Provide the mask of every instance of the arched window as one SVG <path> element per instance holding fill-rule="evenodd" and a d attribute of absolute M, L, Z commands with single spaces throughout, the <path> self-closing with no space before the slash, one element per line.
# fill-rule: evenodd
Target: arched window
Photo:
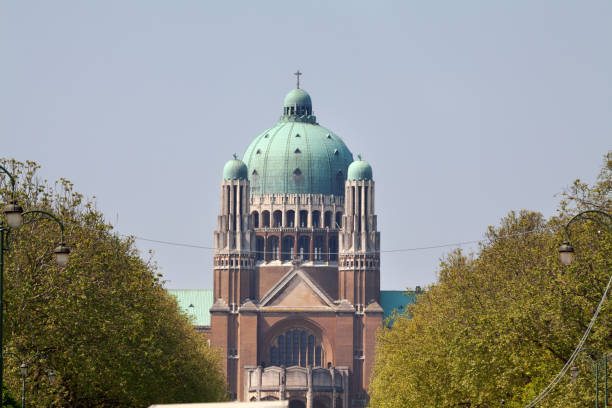
<path fill-rule="evenodd" d="M 337 212 L 335 216 L 335 228 L 339 228 L 338 229 L 342 228 L 342 212 Z"/>
<path fill-rule="evenodd" d="M 308 236 L 302 236 L 299 238 L 298 245 L 298 254 L 304 262 L 305 261 L 309 261 L 310 259 L 310 237 Z"/>
<path fill-rule="evenodd" d="M 268 238 L 267 252 L 267 259 L 272 260 L 278 260 L 279 258 L 279 238 L 275 236 L 272 236 Z"/>
<path fill-rule="evenodd" d="M 300 366 L 305 367 L 308 365 L 321 366 L 321 361 L 325 361 L 324 351 L 321 345 L 321 340 L 314 334 L 306 330 L 297 328 L 288 330 L 284 333 L 274 338 L 268 349 L 270 365 Z"/>
<path fill-rule="evenodd" d="M 302 227 L 307 227 L 308 217 L 308 211 L 306 210 L 301 210 L 299 214 L 299 226 Z"/>
<path fill-rule="evenodd" d="M 265 242 L 264 238 L 260 236 L 256 236 L 256 258 L 259 262 L 259 260 L 264 260 Z"/>
<path fill-rule="evenodd" d="M 337 261 L 338 257 L 338 238 L 336 237 L 331 237 L 330 236 L 328 245 L 329 259 L 331 261 Z"/>
<path fill-rule="evenodd" d="M 312 212 L 312 226 L 315 228 L 319 228 L 321 224 L 321 215 L 320 211 L 316 211 L 316 210 Z"/>
<path fill-rule="evenodd" d="M 256 211 L 255 210 L 252 214 L 252 218 L 253 228 L 259 228 L 259 213 Z"/>
<path fill-rule="evenodd" d="M 262 223 L 263 227 L 270 227 L 270 213 L 267 211 L 263 211 L 261 215 L 262 215 Z"/>
<path fill-rule="evenodd" d="M 282 225 L 282 213 L 280 210 L 276 210 L 273 214 L 273 227 L 281 227 Z"/>
<path fill-rule="evenodd" d="M 293 228 L 295 225 L 295 211 L 291 210 L 288 210 L 286 213 L 285 227 L 288 227 Z"/>
<path fill-rule="evenodd" d="M 329 228 L 333 227 L 332 226 L 332 212 L 330 211 L 326 211 L 324 214 L 324 227 Z"/>
<path fill-rule="evenodd" d="M 283 236 L 282 249 L 282 261 L 288 261 L 292 259 L 293 257 L 293 252 L 295 241 L 294 237 L 292 236 L 285 236 L 284 238 Z"/>

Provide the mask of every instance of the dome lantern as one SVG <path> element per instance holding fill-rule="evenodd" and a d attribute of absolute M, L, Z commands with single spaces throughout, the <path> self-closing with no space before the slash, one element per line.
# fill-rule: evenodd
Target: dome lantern
<path fill-rule="evenodd" d="M 316 123 L 316 118 L 312 113 L 312 102 L 309 94 L 304 89 L 296 88 L 288 93 L 284 99 L 283 114 L 281 117 L 281 121 L 288 121 L 312 123 Z"/>
<path fill-rule="evenodd" d="M 297 86 L 286 95 L 284 100 L 283 113 L 281 117 L 281 121 L 303 122 L 310 123 L 316 123 L 316 118 L 313 114 L 311 97 L 306 91 L 300 88 L 299 76 L 303 74 L 298 70 L 295 74 L 297 77 Z"/>

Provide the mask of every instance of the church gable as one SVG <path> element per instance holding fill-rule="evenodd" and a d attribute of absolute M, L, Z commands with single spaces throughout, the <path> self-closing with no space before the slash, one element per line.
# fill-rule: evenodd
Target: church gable
<path fill-rule="evenodd" d="M 262 298 L 261 307 L 290 308 L 333 308 L 333 304 L 328 295 L 311 280 L 305 272 L 296 269 L 290 272 L 273 288 Z"/>

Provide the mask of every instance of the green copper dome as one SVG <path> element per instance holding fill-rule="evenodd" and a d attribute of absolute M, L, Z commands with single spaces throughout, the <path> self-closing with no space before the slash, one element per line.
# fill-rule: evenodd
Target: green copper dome
<path fill-rule="evenodd" d="M 302 89 L 297 88 L 289 92 L 286 96 L 284 102 L 284 107 L 301 106 L 307 107 L 311 109 L 312 108 L 312 104 L 310 96 L 307 92 Z"/>
<path fill-rule="evenodd" d="M 280 121 L 273 127 L 263 132 L 253 140 L 244 153 L 243 159 L 247 166 L 252 194 L 325 194 L 344 195 L 344 186 L 349 164 L 353 162 L 352 154 L 339 136 L 316 123 L 312 111 L 310 96 L 302 89 L 295 89 L 289 93 L 285 99 L 285 107 Z M 287 101 L 295 102 L 294 107 L 304 107 L 304 112 L 287 110 Z"/>
<path fill-rule="evenodd" d="M 295 121 L 311 123 L 316 123 L 316 118 L 312 113 L 312 102 L 309 94 L 304 89 L 296 88 L 288 93 L 284 99 L 283 114 L 281 117 L 281 121 Z"/>
<path fill-rule="evenodd" d="M 234 158 L 226 163 L 223 170 L 223 179 L 225 180 L 248 179 L 248 171 L 247 167 L 244 162 L 236 158 Z"/>
<path fill-rule="evenodd" d="M 359 158 L 359 160 L 352 162 L 348 168 L 348 174 L 347 179 L 353 181 L 368 180 L 372 180 L 373 176 L 372 167 L 365 161 Z"/>

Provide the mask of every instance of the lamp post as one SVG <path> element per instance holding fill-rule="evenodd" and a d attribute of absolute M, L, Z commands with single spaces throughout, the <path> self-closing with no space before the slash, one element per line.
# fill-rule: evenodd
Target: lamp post
<path fill-rule="evenodd" d="M 569 238 L 569 226 L 575 222 L 585 220 L 594 222 L 606 228 L 608 233 L 612 234 L 612 215 L 603 211 L 597 210 L 588 210 L 579 213 L 572 217 L 565 226 L 565 240 L 558 250 L 561 263 L 567 266 L 573 264 L 575 260 L 574 252 L 575 252 L 574 248 L 571 244 Z"/>
<path fill-rule="evenodd" d="M 19 228 L 23 225 L 37 221 L 46 217 L 56 222 L 60 229 L 61 236 L 60 245 L 55 248 L 54 251 L 56 262 L 62 267 L 66 265 L 68 261 L 70 251 L 69 247 L 65 244 L 64 235 L 64 225 L 56 216 L 48 212 L 39 210 L 23 211 L 22 207 L 18 205 L 15 196 L 15 179 L 13 175 L 1 165 L 0 172 L 6 174 L 9 178 L 11 186 L 11 202 L 1 211 L 5 214 L 6 224 L 0 219 L 0 350 L 3 350 L 3 297 L 4 252 L 9 250 L 9 245 L 8 240 L 11 230 Z M 3 360 L 2 353 L 0 353 L 0 386 L 3 386 Z M 23 222 L 26 217 L 31 216 L 39 216 Z M 3 404 L 3 399 L 0 393 L 0 408 Z"/>
<path fill-rule="evenodd" d="M 598 210 L 586 210 L 577 214 L 569 220 L 565 226 L 565 240 L 558 249 L 560 260 L 563 265 L 569 266 L 575 262 L 575 250 L 570 242 L 569 235 L 569 228 L 574 222 L 581 221 L 591 221 L 605 228 L 608 233 L 612 235 L 612 215 L 606 212 Z M 604 406 L 608 408 L 608 393 L 607 388 L 608 366 L 608 358 L 611 354 L 605 354 L 592 348 L 582 348 L 577 354 L 583 353 L 588 354 L 593 367 L 595 378 L 595 408 L 599 408 L 599 385 L 600 371 L 603 372 L 604 380 Z M 570 378 L 572 382 L 576 381 L 579 369 L 575 364 L 570 370 Z"/>
<path fill-rule="evenodd" d="M 608 407 L 608 386 L 607 382 L 608 372 L 608 359 L 612 354 L 612 353 L 605 354 L 593 348 L 583 348 L 578 353 L 583 357 L 588 356 L 588 360 L 591 364 L 593 369 L 593 373 L 595 377 L 595 408 L 599 408 L 599 381 L 601 376 L 603 375 L 604 395 L 604 407 Z M 576 364 L 570 368 L 570 378 L 572 383 L 576 383 L 578 376 L 579 368 Z"/>
<path fill-rule="evenodd" d="M 38 353 L 33 356 L 28 360 L 24 354 L 16 354 L 20 350 L 14 346 L 7 346 L 3 349 L 14 349 L 16 352 L 5 351 L 1 354 L 12 356 L 21 361 L 21 365 L 19 366 L 22 379 L 22 387 L 21 404 L 21 408 L 26 408 L 26 378 L 28 374 L 31 363 L 37 360 L 42 359 L 47 361 L 51 367 L 47 374 L 50 384 L 52 385 L 55 383 L 56 377 L 53 367 L 50 363 L 48 358 L 45 353 Z"/>

